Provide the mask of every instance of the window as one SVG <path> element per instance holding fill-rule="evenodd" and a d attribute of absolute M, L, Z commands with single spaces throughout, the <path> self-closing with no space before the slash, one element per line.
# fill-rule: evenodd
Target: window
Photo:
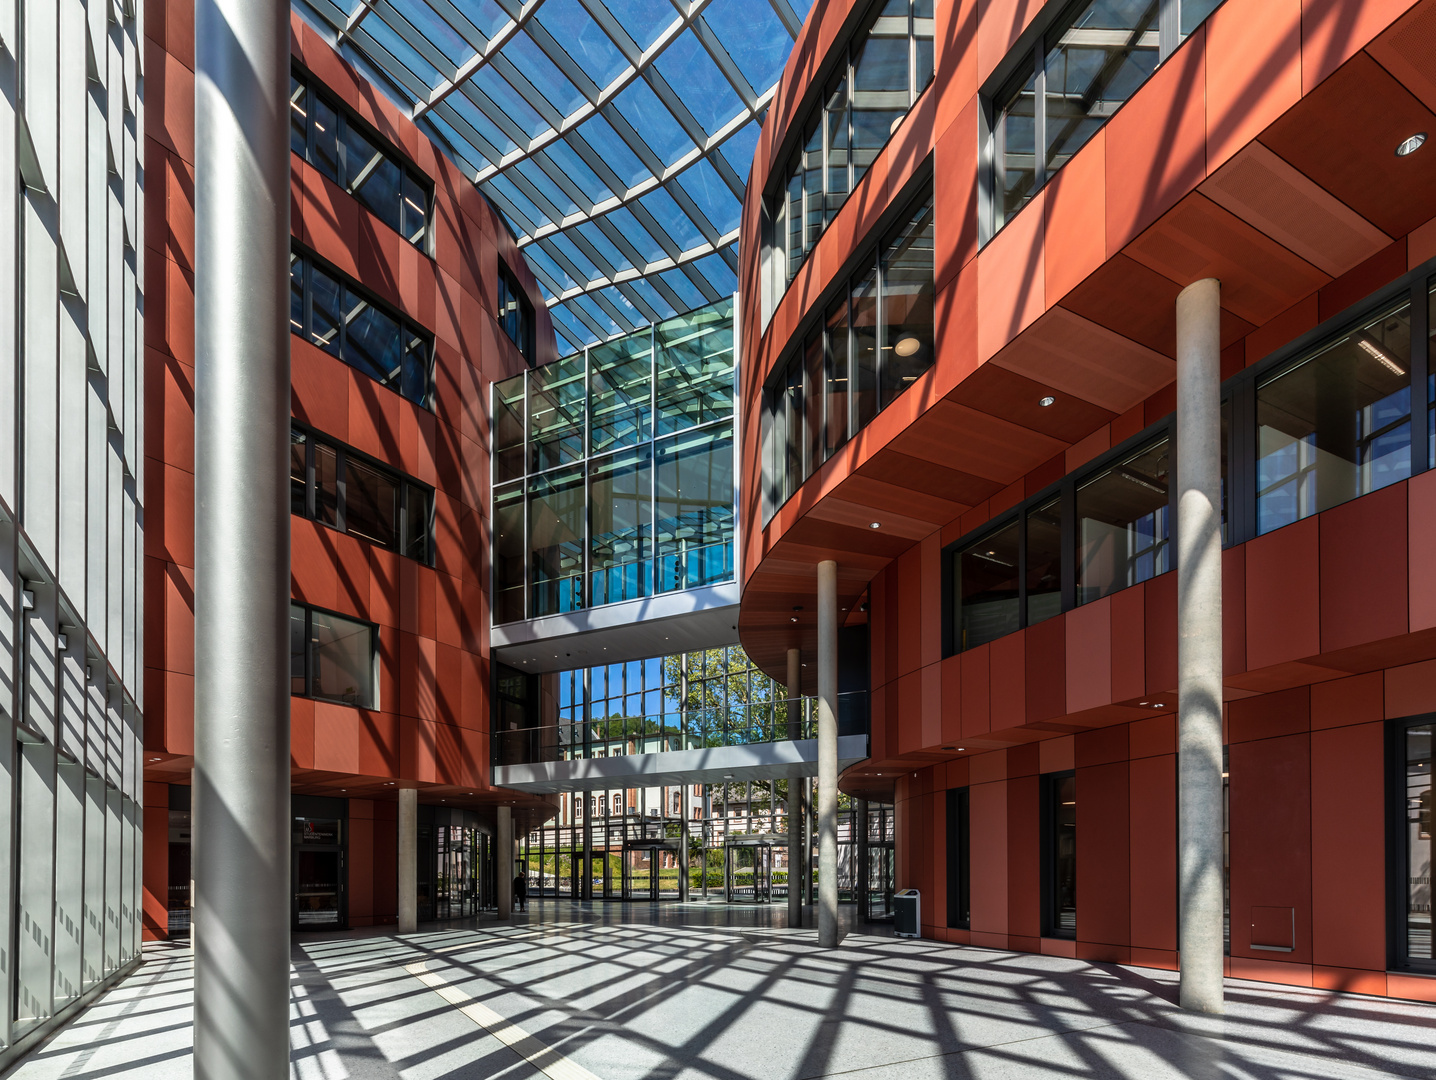
<path fill-rule="evenodd" d="M 1077 603 L 1089 602 L 1172 569 L 1168 530 L 1172 512 L 1169 488 L 1169 443 L 1165 437 L 1077 487 Z"/>
<path fill-rule="evenodd" d="M 378 464 L 347 447 L 296 425 L 291 426 L 291 511 L 428 565 L 432 564 L 433 492 L 428 486 Z"/>
<path fill-rule="evenodd" d="M 292 72 L 290 91 L 291 115 L 291 149 L 418 248 L 426 248 L 432 185 L 429 180 L 378 139 L 361 121 L 317 91 L 304 76 Z"/>
<path fill-rule="evenodd" d="M 933 0 L 884 0 L 849 44 L 843 63 L 830 78 L 822 98 L 801 130 L 803 135 L 769 204 L 773 227 L 774 299 L 780 298 L 825 229 L 933 77 Z"/>
<path fill-rule="evenodd" d="M 291 605 L 290 641 L 291 645 L 291 693 L 363 708 L 377 708 L 376 669 L 376 631 L 374 625 L 296 603 Z"/>
<path fill-rule="evenodd" d="M 1430 716 L 1393 721 L 1390 730 L 1391 782 L 1388 786 L 1390 797 L 1393 930 L 1392 937 L 1394 967 L 1436 974 L 1436 949 L 1433 945 L 1432 871 L 1433 853 L 1432 740 L 1436 725 Z"/>
<path fill-rule="evenodd" d="M 1151 76 L 1160 62 L 1216 8 L 1221 0 L 1081 0 L 1074 4 L 1050 6 L 1056 17 L 1014 61 L 999 67 L 1015 68 L 992 97 L 992 231 L 999 229 L 1042 187 Z"/>
<path fill-rule="evenodd" d="M 1258 530 L 1262 534 L 1411 476 L 1411 304 L 1406 301 L 1318 348 L 1257 386 L 1258 452 L 1257 500 Z"/>
<path fill-rule="evenodd" d="M 767 391 L 767 508 L 770 513 L 794 494 L 800 485 L 851 437 L 931 367 L 934 361 L 934 270 L 932 192 L 927 185 L 901 223 L 890 230 L 838 297 L 787 360 L 777 365 L 778 375 Z"/>
<path fill-rule="evenodd" d="M 1073 938 L 1076 933 L 1076 805 L 1075 772 L 1047 774 L 1041 778 L 1042 820 L 1043 936 Z"/>
<path fill-rule="evenodd" d="M 534 364 L 535 322 L 533 306 L 510 270 L 500 261 L 498 268 L 496 315 L 500 326 L 514 344 L 525 361 L 531 368 Z"/>
<path fill-rule="evenodd" d="M 955 608 L 958 620 L 958 639 L 955 644 L 956 651 L 965 651 L 1020 629 L 1019 588 L 1020 567 L 1018 522 L 1014 521 L 956 553 L 954 570 Z"/>
<path fill-rule="evenodd" d="M 968 928 L 970 924 L 970 811 L 969 788 L 948 789 L 946 797 L 947 831 L 947 926 L 951 928 Z"/>
<path fill-rule="evenodd" d="M 430 408 L 432 383 L 431 360 L 432 336 L 406 320 L 309 255 L 294 250 L 291 255 L 291 332 L 422 407 Z"/>

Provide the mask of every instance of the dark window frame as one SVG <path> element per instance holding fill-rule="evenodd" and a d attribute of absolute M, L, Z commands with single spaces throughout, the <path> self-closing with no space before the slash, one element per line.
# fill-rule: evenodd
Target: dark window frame
<path fill-rule="evenodd" d="M 290 696 L 339 704 L 347 707 L 379 711 L 382 705 L 379 692 L 379 667 L 380 628 L 377 623 L 346 613 L 313 605 L 291 598 L 290 603 L 291 612 L 297 608 L 304 612 L 304 635 L 305 639 L 304 662 L 304 680 L 305 688 L 303 693 L 294 693 L 292 671 L 291 676 Z M 369 705 L 357 705 L 339 698 L 316 694 L 314 690 L 314 667 L 312 659 L 313 643 L 313 617 L 316 613 L 344 620 L 368 628 L 370 637 L 370 666 L 372 701 Z"/>
<path fill-rule="evenodd" d="M 303 518 L 349 536 L 346 518 L 346 468 L 350 457 L 394 482 L 399 492 L 399 504 L 395 527 L 396 538 L 394 547 L 387 547 L 367 538 L 355 536 L 365 542 L 432 568 L 435 558 L 435 488 L 371 456 L 304 424 L 291 421 L 291 433 L 298 432 L 305 436 L 305 489 Z M 318 519 L 316 508 L 317 487 L 315 457 L 315 446 L 321 443 L 332 449 L 336 456 L 336 493 L 335 524 L 331 525 Z M 411 488 L 417 488 L 427 496 L 426 520 L 424 525 L 425 555 L 419 558 L 406 554 L 404 538 L 408 535 L 409 517 L 413 510 L 409 505 Z M 291 497 L 291 514 L 295 513 Z"/>
<path fill-rule="evenodd" d="M 434 411 L 435 382 L 434 377 L 435 336 L 389 303 L 381 299 L 360 283 L 302 245 L 291 242 L 291 255 L 298 258 L 303 266 L 302 304 L 303 308 L 303 323 L 296 327 L 291 316 L 291 334 L 369 377 L 379 385 L 397 394 L 406 401 L 430 412 Z M 403 393 L 403 365 L 406 357 L 401 354 L 399 378 L 395 380 L 376 379 L 364 372 L 345 356 L 348 332 L 348 320 L 341 320 L 338 330 L 339 337 L 338 352 L 332 353 L 313 342 L 313 272 L 316 267 L 343 287 L 363 299 L 368 305 L 399 324 L 401 336 L 401 353 L 408 348 L 407 341 L 411 336 L 422 340 L 425 387 L 422 400 L 417 400 Z"/>
<path fill-rule="evenodd" d="M 1056 872 L 1056 837 L 1057 791 L 1061 784 L 1069 778 L 1076 782 L 1076 769 L 1042 774 L 1039 778 L 1040 866 L 1041 894 L 1041 937 L 1074 940 L 1077 935 L 1076 925 L 1071 930 L 1057 927 L 1057 892 L 1059 887 Z M 1076 893 L 1074 872 L 1073 898 L 1075 923 Z M 1074 849 L 1073 860 L 1075 865 L 1077 856 Z"/>
<path fill-rule="evenodd" d="M 1387 720 L 1385 725 L 1386 825 L 1387 932 L 1388 970 L 1416 975 L 1436 975 L 1436 958 L 1412 958 L 1407 955 L 1403 931 L 1407 923 L 1408 852 L 1406 829 L 1406 732 L 1408 728 L 1436 724 L 1436 712 Z"/>
<path fill-rule="evenodd" d="M 425 204 L 421 211 L 423 222 L 422 234 L 416 238 L 404 234 L 401 228 L 395 230 L 404 240 L 432 258 L 434 196 L 435 184 L 425 173 L 388 139 L 360 117 L 310 72 L 297 63 L 291 63 L 291 78 L 303 86 L 307 97 L 319 97 L 337 117 L 338 129 L 335 133 L 338 178 L 327 178 L 367 210 L 374 214 L 361 198 L 349 189 L 345 143 L 346 129 L 352 126 L 381 153 L 398 167 L 401 175 L 400 200 L 404 201 L 403 179 L 408 179 L 422 191 L 425 197 Z M 312 106 L 308 110 L 305 123 L 306 149 L 303 159 L 323 174 L 325 170 L 315 160 L 316 134 Z M 291 143 L 291 154 L 296 152 Z"/>
<path fill-rule="evenodd" d="M 971 841 L 970 787 L 948 789 L 946 799 L 947 924 L 949 928 L 969 929 L 971 922 Z"/>
<path fill-rule="evenodd" d="M 978 161 L 978 247 L 984 246 L 1003 228 L 1017 217 L 1062 167 L 1046 172 L 1045 108 L 1034 109 L 1034 179 L 1029 200 L 998 224 L 997 220 L 1000 127 L 1006 102 L 1029 78 L 1034 80 L 1034 103 L 1046 102 L 1046 38 L 1057 28 L 1082 12 L 1093 0 L 1053 0 L 1028 24 L 978 91 L 980 134 Z M 1158 0 L 1158 62 L 1156 70 L 1160 70 L 1186 42 L 1180 26 L 1182 0 Z M 1139 92 L 1146 79 L 1102 123 L 1103 128 Z"/>
<path fill-rule="evenodd" d="M 883 255 L 888 241 L 927 204 L 934 211 L 933 161 L 930 154 L 868 233 L 868 240 L 834 277 L 821 296 L 809 306 L 807 314 L 772 367 L 763 386 L 761 411 L 762 509 L 765 524 L 830 458 L 836 456 L 847 442 L 911 388 L 911 383 L 887 398 L 883 393 L 883 349 L 881 337 L 886 327 L 884 316 Z M 846 310 L 844 330 L 847 346 L 846 434 L 838 443 L 827 437 L 828 419 L 826 393 L 819 389 L 824 437 L 816 443 L 823 448 L 823 462 L 809 461 L 811 440 L 800 427 L 797 436 L 802 477 L 789 488 L 786 467 L 779 468 L 779 459 L 788 456 L 791 437 L 785 412 L 780 421 L 778 413 L 785 408 L 784 392 L 789 366 L 796 364 L 802 381 L 804 403 L 813 392 L 805 359 L 809 342 L 819 335 L 822 341 L 822 369 L 826 377 L 835 356 L 827 331 L 828 317 L 841 304 Z M 865 422 L 860 416 L 853 295 L 855 283 L 871 269 L 876 287 L 876 313 L 872 329 L 878 344 L 879 365 L 873 372 L 874 415 Z M 928 370 L 937 365 L 935 342 Z M 774 486 L 778 480 L 785 482 L 779 491 Z M 936 286 L 936 264 L 934 260 L 934 290 Z"/>
<path fill-rule="evenodd" d="M 822 203 L 822 220 L 817 239 L 805 247 L 801 262 L 805 262 L 820 238 L 862 179 L 855 178 L 854 145 L 855 127 L 853 98 L 854 58 L 861 52 L 885 6 L 885 0 L 874 0 L 869 5 L 858 5 L 836 37 L 840 43 L 829 49 L 826 59 L 804 93 L 805 102 L 797 113 L 804 119 L 789 126 L 779 154 L 773 158 L 786 164 L 770 176 L 761 201 L 763 264 L 770 274 L 763 291 L 775 309 L 798 271 L 788 269 L 788 236 L 777 237 L 778 222 L 786 217 L 789 185 L 795 173 L 801 177 L 803 149 L 815 136 L 821 134 L 823 190 L 817 194 Z M 908 4 L 908 104 L 903 119 L 910 115 L 929 88 L 936 83 L 936 16 L 932 38 L 920 38 L 917 33 L 916 1 Z M 832 172 L 826 104 L 829 90 L 841 72 L 845 95 L 848 186 L 841 199 L 835 202 L 826 185 Z M 934 46 L 932 69 L 919 86 L 918 41 L 929 40 Z M 872 151 L 875 161 L 903 124 L 894 124 L 883 144 Z M 809 228 L 805 193 L 802 229 Z M 781 251 L 782 271 L 778 271 L 775 253 Z"/>
<path fill-rule="evenodd" d="M 1222 549 L 1238 546 L 1259 536 L 1257 513 L 1257 388 L 1406 298 L 1410 299 L 1411 346 L 1410 381 L 1411 479 L 1433 467 L 1429 452 L 1432 425 L 1436 423 L 1427 384 L 1432 357 L 1419 343 L 1429 342 L 1429 303 L 1436 303 L 1436 259 L 1431 259 L 1359 300 L 1221 383 L 1221 403 L 1227 414 L 1225 524 Z M 1175 413 L 1160 419 L 1098 457 L 945 546 L 942 554 L 943 656 L 957 652 L 954 560 L 960 552 L 1013 523 L 1057 495 L 1062 501 L 1062 613 L 1076 608 L 1076 492 L 1079 487 L 1150 443 L 1169 437 L 1172 477 L 1178 475 Z M 1177 484 L 1171 484 L 1168 544 L 1171 555 L 1169 571 L 1175 570 L 1179 539 L 1176 515 Z M 1026 572 L 1020 575 L 1019 632 L 1028 626 Z M 1026 565 L 1026 529 L 1019 529 L 1023 569 Z"/>
<path fill-rule="evenodd" d="M 517 349 L 530 369 L 535 367 L 536 318 L 534 306 L 521 286 L 517 278 L 501 258 L 498 263 L 496 291 L 495 317 L 501 329 Z M 517 312 L 518 336 L 509 328 L 507 309 L 511 301 Z"/>

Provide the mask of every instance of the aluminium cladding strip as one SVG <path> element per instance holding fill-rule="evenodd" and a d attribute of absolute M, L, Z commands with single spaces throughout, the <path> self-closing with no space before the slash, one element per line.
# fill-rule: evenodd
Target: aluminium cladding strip
<path fill-rule="evenodd" d="M 601 1080 L 595 1074 L 561 1054 L 453 985 L 443 976 L 427 970 L 427 961 L 422 960 L 405 966 L 405 970 L 435 992 L 476 1024 L 487 1031 L 551 1080 Z"/>

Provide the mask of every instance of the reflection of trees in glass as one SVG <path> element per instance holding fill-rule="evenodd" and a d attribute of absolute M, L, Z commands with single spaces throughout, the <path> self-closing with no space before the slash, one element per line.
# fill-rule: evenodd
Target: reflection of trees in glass
<path fill-rule="evenodd" d="M 679 692 L 686 714 L 686 729 L 690 745 L 714 746 L 766 741 L 786 736 L 789 712 L 785 688 L 756 668 L 741 647 L 734 645 L 670 656 L 663 659 L 665 683 L 681 686 L 682 677 L 686 675 L 686 696 Z"/>

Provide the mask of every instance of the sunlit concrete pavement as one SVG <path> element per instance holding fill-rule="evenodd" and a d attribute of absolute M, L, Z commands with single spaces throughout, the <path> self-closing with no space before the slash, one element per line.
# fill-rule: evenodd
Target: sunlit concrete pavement
<path fill-rule="evenodd" d="M 583 1080 L 794 1078 L 844 1075 L 866 1080 L 964 1078 L 1353 1078 L 1436 1076 L 1436 1007 L 1229 980 L 1225 1020 L 1190 1021 L 1174 1007 L 1175 979 L 1169 973 L 851 933 L 836 951 L 818 951 L 814 932 L 761 925 L 765 919 L 695 907 L 602 906 L 586 913 L 564 901 L 541 904 L 509 926 L 484 919 L 407 936 L 361 933 L 296 941 L 293 952 L 293 1076 L 309 1080 L 463 1077 Z M 142 968 L 9 1074 L 21 1079 L 191 1076 L 191 955 L 183 946 L 151 946 Z"/>

